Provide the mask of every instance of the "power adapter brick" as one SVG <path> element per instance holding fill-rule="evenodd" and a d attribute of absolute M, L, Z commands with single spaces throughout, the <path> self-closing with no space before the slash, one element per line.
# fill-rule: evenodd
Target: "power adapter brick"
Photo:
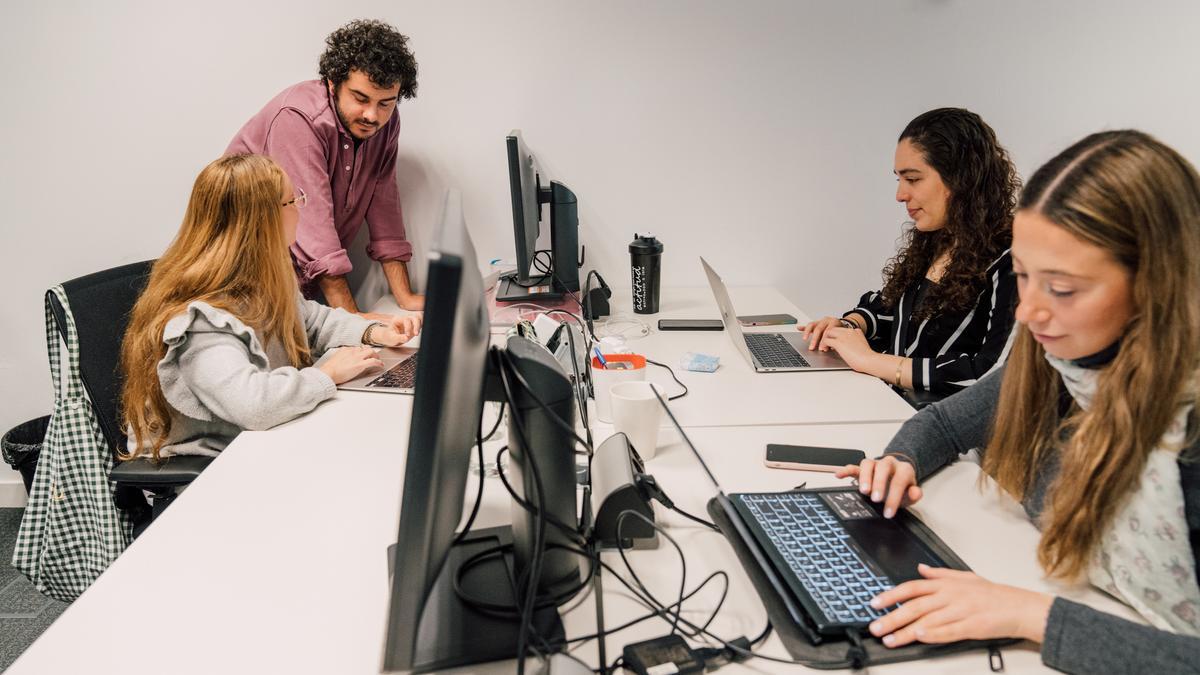
<path fill-rule="evenodd" d="M 704 662 L 679 635 L 670 635 L 624 646 L 623 653 L 622 666 L 638 675 L 672 675 L 704 672 Z"/>

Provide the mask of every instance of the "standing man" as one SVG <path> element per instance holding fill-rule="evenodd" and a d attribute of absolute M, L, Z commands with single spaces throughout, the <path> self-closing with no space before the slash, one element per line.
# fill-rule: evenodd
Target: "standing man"
<path fill-rule="evenodd" d="M 353 268 L 346 250 L 366 220 L 369 230 L 368 256 L 382 264 L 391 291 L 401 309 L 422 310 L 424 298 L 412 292 L 406 266 L 413 252 L 407 240 L 395 178 L 400 117 L 394 113 L 399 100 L 415 97 L 417 64 L 407 48 L 407 38 L 382 21 L 357 20 L 337 29 L 326 38 L 327 48 L 318 61 L 321 79 L 302 82 L 285 89 L 243 126 L 225 152 L 266 154 L 282 166 L 296 187 L 306 196 L 291 254 L 306 297 L 322 297 L 331 306 L 359 312 L 345 276 Z"/>

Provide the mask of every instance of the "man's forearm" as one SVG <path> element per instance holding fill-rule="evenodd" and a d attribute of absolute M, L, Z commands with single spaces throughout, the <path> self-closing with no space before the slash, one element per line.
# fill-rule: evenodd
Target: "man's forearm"
<path fill-rule="evenodd" d="M 349 312 L 357 313 L 358 309 L 345 277 L 341 276 L 334 276 L 325 275 L 317 277 L 318 284 L 325 298 L 327 304 L 331 307 L 339 307 Z"/>
<path fill-rule="evenodd" d="M 386 260 L 381 263 L 391 291 L 397 302 L 403 304 L 409 297 L 413 295 L 407 271 L 406 263 L 398 260 Z"/>

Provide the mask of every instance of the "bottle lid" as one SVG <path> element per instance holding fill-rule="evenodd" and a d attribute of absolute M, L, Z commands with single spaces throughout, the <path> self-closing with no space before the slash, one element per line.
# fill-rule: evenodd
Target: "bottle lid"
<path fill-rule="evenodd" d="M 664 249 L 663 244 L 655 238 L 653 234 L 635 234 L 635 240 L 630 244 L 629 248 L 630 254 L 642 254 L 649 255 L 662 253 Z"/>

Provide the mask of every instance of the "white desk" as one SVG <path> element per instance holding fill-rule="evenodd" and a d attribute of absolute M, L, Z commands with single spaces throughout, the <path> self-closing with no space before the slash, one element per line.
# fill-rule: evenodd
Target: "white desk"
<path fill-rule="evenodd" d="M 308 415 L 270 431 L 242 433 L 202 475 L 7 672 L 24 673 L 378 673 L 388 597 L 386 547 L 395 540 L 412 399 L 408 396 L 342 392 Z M 1033 556 L 1037 534 L 1013 506 L 975 492 L 973 467 L 963 464 L 929 481 L 922 515 L 973 568 L 994 579 L 1045 589 Z M 831 479 L 830 475 L 765 469 L 760 460 L 767 441 L 858 447 L 872 454 L 880 450 L 899 425 L 893 423 L 693 428 L 688 431 L 728 490 L 781 489 L 805 480 L 812 486 Z M 756 635 L 766 615 L 726 541 L 670 513 L 661 517 L 687 552 L 689 587 L 712 570 L 725 569 L 734 589 L 711 629 L 722 636 Z M 701 516 L 713 489 L 678 441 L 665 444 L 648 466 L 680 506 Z M 679 582 L 676 552 L 666 543 L 658 550 L 633 552 L 630 558 L 650 588 L 663 598 L 675 597 Z M 880 669 L 896 673 L 987 672 L 986 656 L 976 653 L 946 659 L 895 665 Z M 614 579 L 605 580 L 606 625 L 645 613 L 627 598 Z M 610 661 L 626 643 L 665 634 L 665 624 L 655 619 L 608 638 Z M 505 522 L 509 502 L 491 478 L 478 527 Z M 564 617 L 568 636 L 593 632 L 592 599 Z M 1010 673 L 1041 668 L 1035 651 L 1004 650 Z M 690 616 L 705 617 L 715 599 L 715 587 L 684 606 Z M 774 672 L 789 667 L 760 660 L 726 668 L 728 672 Z M 1129 611 L 1091 591 L 1073 591 L 1072 595 L 1130 617 Z M 797 392 L 812 392 L 818 380 L 793 375 Z M 512 672 L 512 662 L 476 668 L 470 672 Z M 595 661 L 594 642 L 575 652 L 587 661 Z M 767 653 L 783 656 L 782 646 L 774 636 L 766 645 Z M 747 312 L 779 311 L 773 301 L 769 308 L 747 303 Z M 866 386 L 873 379 L 842 373 Z M 620 566 L 614 553 L 605 559 Z M 683 412 L 684 398 L 673 409 Z"/>
<path fill-rule="evenodd" d="M 632 314 L 629 296 L 617 290 L 610 301 L 614 313 L 636 318 L 650 326 L 649 336 L 627 339 L 626 348 L 671 367 L 691 393 L 675 403 L 674 409 L 681 424 L 688 427 L 847 423 L 904 421 L 914 413 L 913 409 L 885 383 L 875 377 L 850 371 L 755 373 L 724 331 L 658 331 L 656 322 L 661 318 L 721 318 L 709 287 L 664 288 L 660 313 L 649 315 Z M 768 287 L 735 287 L 729 289 L 734 304 L 742 314 L 792 313 L 803 325 L 809 318 L 776 290 Z M 689 372 L 679 366 L 680 357 L 690 351 L 719 356 L 721 365 L 716 373 Z M 679 388 L 664 369 L 650 365 L 647 378 L 662 385 L 667 393 L 675 393 Z M 796 330 L 795 325 L 746 329 L 761 332 Z M 596 332 L 603 336 L 610 328 L 603 319 L 596 323 Z M 382 300 L 377 311 L 395 307 L 390 298 Z"/>
<path fill-rule="evenodd" d="M 1143 624 L 1135 612 L 1086 585 L 1068 586 L 1045 580 L 1035 558 L 1039 534 L 1015 500 L 995 492 L 989 479 L 986 491 L 978 488 L 979 469 L 967 460 L 947 468 L 924 484 L 925 497 L 913 510 L 975 571 L 990 580 L 1060 595 Z M 808 488 L 842 484 L 832 474 L 768 469 L 761 462 L 767 442 L 837 446 L 853 445 L 873 456 L 883 449 L 899 424 L 687 429 L 687 433 L 727 492 L 784 490 L 806 481 Z M 715 570 L 729 571 L 732 583 L 729 597 L 712 625 L 712 632 L 727 639 L 758 634 L 764 624 L 766 612 L 725 538 L 668 511 L 662 518 L 688 555 L 688 589 Z M 681 442 L 662 443 L 649 468 L 679 507 L 706 518 L 705 504 L 716 492 Z M 658 550 L 637 552 L 631 559 L 639 575 L 658 597 L 672 602 L 678 595 L 680 565 L 675 550 L 665 543 Z M 986 653 L 977 651 L 930 660 L 870 667 L 872 673 L 989 673 Z M 1037 646 L 1028 643 L 1002 649 L 1007 673 L 1052 672 L 1041 664 Z M 795 667 L 752 659 L 745 664 L 726 666 L 720 672 L 776 672 Z M 637 615 L 640 608 L 627 600 L 606 603 L 606 623 Z M 706 619 L 715 604 L 716 594 L 707 594 L 685 604 L 688 617 Z M 774 633 L 763 647 L 767 655 L 788 658 L 778 637 Z M 667 624 L 660 620 L 639 633 L 647 638 L 667 633 Z M 609 653 L 634 639 L 623 634 L 609 641 Z"/>

